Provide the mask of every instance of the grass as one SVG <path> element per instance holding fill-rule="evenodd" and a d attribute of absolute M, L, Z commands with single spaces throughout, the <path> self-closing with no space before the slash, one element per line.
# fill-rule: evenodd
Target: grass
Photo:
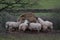
<path fill-rule="evenodd" d="M 37 9 L 35 8 L 42 9 L 49 9 L 56 8 L 60 8 L 60 0 L 38 0 L 38 4 L 31 7 L 33 10 L 34 8 Z M 22 5 L 18 4 L 15 4 L 12 6 L 16 6 L 12 9 L 21 9 L 20 6 Z M 15 3 L 15 0 L 5 0 L 6 2 L 11 3 Z M 0 8 L 6 7 L 5 6 L 5 4 L 0 4 Z M 27 0 L 23 0 L 26 2 L 27 2 Z M 30 8 L 29 6 L 28 8 Z M 32 2 L 33 2 L 33 1 L 32 0 Z M 26 6 L 26 8 L 27 8 L 27 7 Z"/>
<path fill-rule="evenodd" d="M 16 34 L 11 34 L 7 35 L 3 34 L 4 35 L 0 35 L 0 40 L 60 40 L 60 34 L 54 34 L 44 33 L 32 34 L 28 33 L 30 34 L 24 33 L 20 34 L 22 33 L 19 34 L 15 33 Z"/>
<path fill-rule="evenodd" d="M 46 33 L 34 33 L 36 34 L 32 33 L 12 33 L 12 34 L 0 33 L 0 40 L 60 40 L 60 33 L 55 33 L 57 34 L 53 33 L 54 34 Z M 46 16 L 51 17 L 52 15 L 52 13 L 35 13 L 36 16 Z M 13 14 L 14 13 L 10 14 L 13 15 Z M 59 15 L 58 13 L 57 16 Z M 55 15 L 56 15 L 56 14 L 55 13 Z"/>
<path fill-rule="evenodd" d="M 38 17 L 43 17 L 54 18 L 52 17 L 57 14 L 54 13 L 33 13 Z M 53 16 L 53 14 L 54 14 L 54 15 Z"/>
<path fill-rule="evenodd" d="M 59 6 L 60 0 L 39 0 L 38 4 L 39 2 L 39 6 L 37 6 L 37 8 L 46 9 L 55 8 L 60 6 L 60 4 Z"/>

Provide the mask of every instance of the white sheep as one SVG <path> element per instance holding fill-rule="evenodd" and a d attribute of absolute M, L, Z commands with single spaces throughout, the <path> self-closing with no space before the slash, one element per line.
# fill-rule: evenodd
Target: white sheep
<path fill-rule="evenodd" d="M 7 30 L 8 28 L 9 30 L 13 28 L 14 27 L 19 27 L 20 23 L 21 22 L 6 22 L 5 26 Z"/>
<path fill-rule="evenodd" d="M 53 23 L 49 21 L 45 21 L 45 27 L 46 25 L 48 29 L 48 26 L 52 31 L 53 29 Z"/>
<path fill-rule="evenodd" d="M 29 25 L 29 29 L 32 30 L 37 30 L 39 32 L 41 29 L 41 24 L 39 23 L 30 23 Z"/>
<path fill-rule="evenodd" d="M 43 24 L 43 30 L 47 30 L 48 26 L 52 31 L 53 27 L 53 23 L 49 21 L 44 21 L 43 19 L 39 18 L 38 17 L 38 21 L 39 21 L 42 26 Z"/>
<path fill-rule="evenodd" d="M 25 31 L 27 29 L 28 25 L 28 20 L 25 20 L 23 24 L 22 22 L 19 26 L 19 30 L 21 30 Z"/>

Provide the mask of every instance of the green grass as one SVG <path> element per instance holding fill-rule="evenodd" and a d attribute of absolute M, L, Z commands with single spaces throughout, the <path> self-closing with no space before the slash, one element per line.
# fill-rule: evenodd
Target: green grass
<path fill-rule="evenodd" d="M 36 6 L 36 8 L 43 9 L 47 9 L 54 8 L 58 8 L 60 5 L 60 0 L 39 0 L 38 4 L 39 3 L 40 4 Z"/>
<path fill-rule="evenodd" d="M 21 34 L 15 34 L 11 35 L 13 34 L 5 35 L 6 36 L 2 35 L 4 36 L 0 35 L 0 40 L 60 40 L 60 34 L 47 34 L 49 33 L 43 34 L 45 33 L 39 34 L 31 34 L 21 33 L 23 34 L 19 33 Z"/>
<path fill-rule="evenodd" d="M 38 9 L 36 8 L 41 9 L 49 9 L 56 8 L 60 8 L 60 0 L 38 0 L 38 4 L 36 5 L 32 5 L 32 7 L 25 7 L 28 8 L 35 9 L 33 8 Z M 12 6 L 16 6 L 15 7 L 11 9 L 18 9 L 16 10 L 21 9 L 20 5 L 21 6 L 20 4 L 15 4 Z M 11 3 L 15 3 L 15 0 L 5 0 L 5 2 Z M 6 5 L 4 4 L 2 4 L 2 6 L 0 3 L 0 8 L 2 8 Z M 23 2 L 30 2 L 28 0 L 24 0 Z M 34 1 L 31 1 L 32 4 Z"/>
<path fill-rule="evenodd" d="M 60 14 L 58 13 L 51 13 L 47 12 L 49 13 L 34 13 L 35 16 L 42 17 L 40 16 L 44 17 L 43 16 L 50 18 L 48 17 L 55 17 L 60 19 L 59 16 L 60 18 Z"/>
<path fill-rule="evenodd" d="M 40 17 L 46 17 L 51 18 L 55 15 L 57 14 L 54 13 L 35 13 L 34 12 L 35 16 Z M 54 15 L 53 16 L 53 14 L 54 14 Z"/>

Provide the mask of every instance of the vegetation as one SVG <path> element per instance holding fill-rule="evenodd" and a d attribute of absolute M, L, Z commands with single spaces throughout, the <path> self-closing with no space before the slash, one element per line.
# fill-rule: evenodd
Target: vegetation
<path fill-rule="evenodd" d="M 32 9 L 52 9 L 56 8 L 59 9 L 60 7 L 59 2 L 60 4 L 60 0 L 0 0 L 0 6 L 1 4 L 0 9 L 5 7 L 8 6 L 8 8 L 17 10 L 20 9 L 24 8 L 25 9 L 31 8 Z M 5 3 L 5 4 L 4 5 L 4 3 Z M 6 3 L 7 3 L 7 4 L 6 5 Z M 14 3 L 14 4 L 13 5 L 13 3 Z"/>
<path fill-rule="evenodd" d="M 24 9 L 30 9 L 28 8 L 35 9 L 52 9 L 56 8 L 59 9 L 60 7 L 59 3 L 60 1 L 60 0 L 0 0 L 0 8 L 1 10 L 0 11 L 6 9 L 11 9 L 18 10 L 23 8 Z M 38 16 L 44 19 L 45 20 L 49 20 L 53 22 L 54 24 L 54 28 L 56 29 L 60 29 L 60 27 L 58 26 L 60 26 L 59 23 L 60 25 L 60 20 L 59 22 L 60 18 L 58 13 L 51 13 L 47 12 L 49 13 L 45 12 L 47 13 L 36 13 L 36 16 Z M 12 11 L 6 12 L 5 11 L 3 12 L 4 11 L 0 12 L 0 26 L 4 26 L 3 27 L 5 26 L 5 22 L 8 21 L 16 21 L 21 12 L 20 13 L 18 12 L 10 12 Z"/>
<path fill-rule="evenodd" d="M 16 33 L 11 33 L 13 34 L 8 34 L 4 35 L 6 34 L 1 34 L 0 36 L 0 40 L 60 40 L 60 34 L 55 34 L 43 33 L 38 33 L 34 34 L 24 33 L 18 33 L 20 34 Z"/>
<path fill-rule="evenodd" d="M 5 23 L 8 21 L 16 21 L 19 16 L 20 16 L 23 11 L 21 12 L 20 10 L 19 12 L 13 11 L 15 12 L 8 11 L 4 11 L 4 9 L 10 9 L 14 10 L 25 9 L 47 9 L 45 10 L 50 9 L 55 9 L 56 10 L 57 8 L 59 12 L 54 13 L 56 12 L 48 12 L 48 11 L 44 13 L 45 12 L 41 13 L 33 13 L 38 17 L 40 17 L 44 20 L 48 20 L 52 22 L 53 22 L 54 26 L 55 31 L 56 30 L 60 30 L 60 16 L 60 11 L 59 11 L 60 10 L 60 0 L 0 0 L 0 40 L 60 40 L 60 35 L 58 32 L 57 34 L 53 33 L 52 34 L 50 33 L 37 33 L 35 34 L 31 33 L 33 34 L 27 33 L 17 33 L 15 34 L 16 33 L 9 34 L 4 32 L 6 32 L 5 27 Z M 25 12 L 24 11 L 24 13 L 25 13 Z"/>
<path fill-rule="evenodd" d="M 54 29 L 56 29 L 60 30 L 60 14 L 58 13 L 33 13 L 38 17 L 40 17 L 44 20 L 48 20 L 53 22 L 54 24 Z M 7 12 L 0 12 L 0 22 L 1 26 L 0 24 L 1 28 L 3 25 L 3 29 L 5 26 L 5 22 L 10 21 L 16 21 L 18 17 L 19 17 L 22 12 L 16 12 L 18 13 L 9 12 L 11 13 Z"/>

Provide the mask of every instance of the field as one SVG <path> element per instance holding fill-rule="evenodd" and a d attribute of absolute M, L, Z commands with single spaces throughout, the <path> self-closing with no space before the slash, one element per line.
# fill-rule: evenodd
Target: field
<path fill-rule="evenodd" d="M 0 32 L 0 40 L 60 40 L 60 31 L 59 32 L 49 32 L 49 33 L 42 33 L 41 31 L 40 33 L 36 33 L 35 31 L 33 34 L 32 32 L 26 32 L 26 33 L 25 32 L 23 33 L 23 32 L 13 32 L 13 33 L 7 33 L 5 32 L 5 29 L 2 28 L 5 28 L 4 26 L 5 26 L 5 23 L 6 21 L 16 21 L 19 15 L 20 16 L 20 12 L 18 12 L 17 13 L 15 12 L 13 13 L 9 11 L 9 12 L 5 12 L 5 11 L 0 12 L 0 31 L 3 31 L 3 32 Z M 28 6 L 26 7 L 26 9 L 32 8 L 31 9 L 54 9 L 54 8 L 57 8 L 58 9 L 60 8 L 60 0 L 38 0 L 38 4 L 37 5 L 33 5 L 30 7 Z M 34 13 L 37 17 L 40 17 L 43 18 L 44 20 L 49 20 L 49 21 L 52 21 L 54 23 L 54 29 L 59 29 L 60 30 L 60 14 L 59 13 L 52 13 L 51 12 L 49 13 L 48 11 L 47 13 Z M 21 8 L 21 4 L 14 4 L 14 5 L 8 7 L 8 9 L 11 8 L 13 6 L 13 8 L 11 9 L 18 10 L 18 9 L 23 9 Z M 6 4 L 0 4 L 0 9 L 2 9 L 3 8 L 4 9 L 5 6 L 8 6 Z M 15 0 L 5 0 L 6 2 L 8 2 L 8 3 L 14 3 L 15 2 Z M 28 0 L 24 0 L 26 3 Z M 30 2 L 33 3 L 34 0 Z M 1 2 L 1 0 L 0 1 Z M 24 6 L 24 5 L 23 5 Z M 3 30 L 4 30 L 4 31 Z"/>
<path fill-rule="evenodd" d="M 32 32 L 26 32 L 26 33 L 23 33 L 23 32 L 6 33 L 5 31 L 4 32 L 0 32 L 0 40 L 60 40 L 60 31 L 59 32 L 53 32 L 52 33 L 50 32 L 50 33 L 43 33 L 41 32 L 41 33 L 36 33 L 36 32 L 33 33 Z M 56 27 L 54 26 L 55 28 L 60 28 L 60 26 L 58 26 L 59 24 L 58 23 L 60 22 L 59 20 L 60 20 L 60 18 L 59 17 L 60 15 L 55 13 L 35 13 L 35 15 L 39 17 L 47 18 L 47 20 L 49 19 L 49 20 L 52 20 L 53 22 L 55 21 L 58 24 L 57 26 L 59 27 Z M 17 18 L 20 14 L 17 13 L 17 14 L 16 13 L 11 13 L 9 14 L 9 13 L 5 13 L 4 11 L 1 15 L 4 19 L 1 20 L 2 23 L 4 23 L 5 21 L 12 20 L 14 21 L 14 19 L 12 19 L 16 17 Z M 3 17 L 3 15 L 5 16 Z M 1 29 L 2 27 L 0 28 Z M 12 17 L 14 17 L 12 18 Z M 53 21 L 54 20 L 54 21 Z"/>
<path fill-rule="evenodd" d="M 0 33 L 0 40 L 60 40 L 60 33 L 26 33 L 20 32 L 22 33 L 15 32 L 17 33 Z"/>
<path fill-rule="evenodd" d="M 56 8 L 60 8 L 60 0 L 38 0 L 38 4 L 36 5 L 31 6 L 33 7 L 27 7 L 25 8 L 37 9 L 49 9 Z M 12 8 L 16 10 L 17 9 L 22 9 L 20 8 L 21 4 L 16 4 L 12 5 L 15 7 Z M 16 1 L 14 0 L 4 0 L 7 2 L 14 3 Z M 4 4 L 0 4 L 0 9 L 6 7 L 4 6 L 8 6 Z M 32 3 L 34 2 L 31 0 L 31 4 Z M 26 2 L 29 0 L 24 0 Z M 10 5 L 10 7 L 11 7 L 11 6 Z"/>

